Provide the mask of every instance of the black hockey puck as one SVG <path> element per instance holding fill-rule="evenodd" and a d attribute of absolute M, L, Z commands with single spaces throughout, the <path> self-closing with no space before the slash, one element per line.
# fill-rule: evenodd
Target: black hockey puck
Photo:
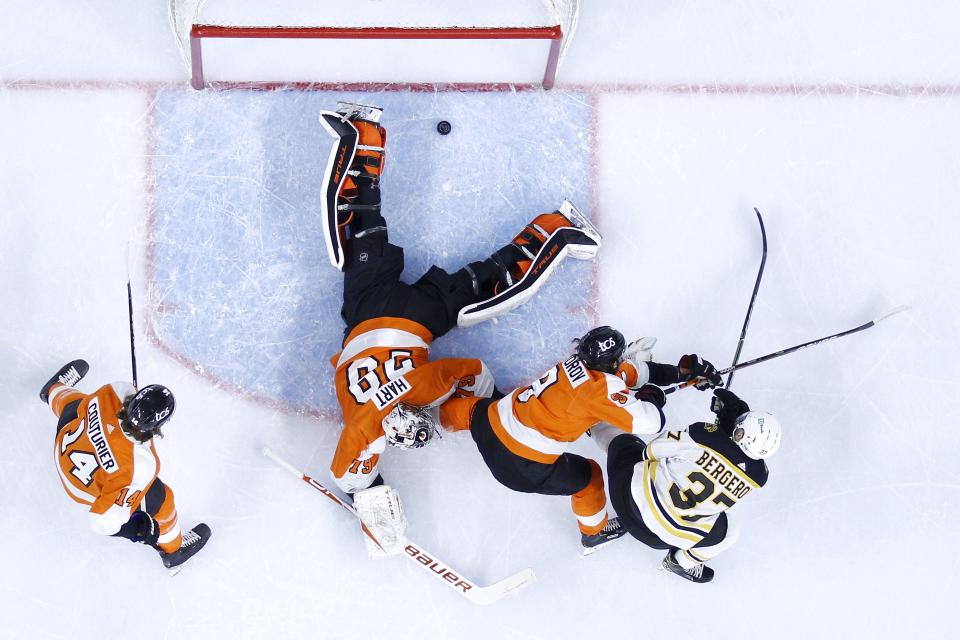
<path fill-rule="evenodd" d="M 450 133 L 452 129 L 451 123 L 445 120 L 441 120 L 437 125 L 437 129 L 438 133 L 442 135 L 446 135 Z"/>

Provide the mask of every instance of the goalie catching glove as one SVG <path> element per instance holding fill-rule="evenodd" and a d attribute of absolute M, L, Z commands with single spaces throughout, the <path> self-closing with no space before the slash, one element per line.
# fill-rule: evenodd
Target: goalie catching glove
<path fill-rule="evenodd" d="M 401 553 L 406 543 L 406 522 L 398 493 L 388 485 L 381 485 L 359 491 L 354 494 L 354 506 L 362 522 L 371 535 L 364 536 L 368 554 L 371 558 L 380 558 Z"/>

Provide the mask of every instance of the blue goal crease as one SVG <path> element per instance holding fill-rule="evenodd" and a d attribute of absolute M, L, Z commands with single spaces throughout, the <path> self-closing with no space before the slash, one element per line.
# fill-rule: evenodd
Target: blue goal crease
<path fill-rule="evenodd" d="M 166 312 L 153 317 L 158 337 L 170 348 L 243 391 L 297 407 L 336 412 L 329 357 L 339 350 L 343 327 L 339 314 L 343 277 L 327 260 L 319 218 L 320 179 L 331 141 L 318 124 L 317 113 L 343 100 L 383 105 L 388 155 L 382 182 L 383 213 L 389 224 L 391 241 L 404 247 L 407 262 L 404 279 L 412 282 L 434 264 L 452 271 L 501 247 L 538 213 L 554 210 L 566 196 L 590 216 L 591 144 L 589 103 L 582 95 L 559 92 L 469 93 L 262 91 L 197 92 L 170 88 L 158 93 L 155 109 L 155 212 L 151 234 L 154 257 L 152 291 Z M 503 391 L 529 381 L 569 352 L 571 338 L 581 334 L 592 320 L 593 270 L 590 263 L 568 260 L 530 303 L 496 321 L 453 331 L 435 343 L 434 357 L 480 357 L 488 363 Z M 442 119 L 452 124 L 450 135 L 439 135 L 435 125 Z"/>

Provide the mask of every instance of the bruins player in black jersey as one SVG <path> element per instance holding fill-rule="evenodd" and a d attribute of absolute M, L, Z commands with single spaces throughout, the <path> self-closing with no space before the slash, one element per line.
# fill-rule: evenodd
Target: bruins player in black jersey
<path fill-rule="evenodd" d="M 593 429 L 593 438 L 606 451 L 610 500 L 623 525 L 632 536 L 649 547 L 669 551 L 662 563 L 663 568 L 693 582 L 704 583 L 712 580 L 715 572 L 704 564 L 733 545 L 739 535 L 725 512 L 766 483 L 769 472 L 764 460 L 774 454 L 780 445 L 781 428 L 778 420 L 769 413 L 751 410 L 746 403 L 728 389 L 714 389 L 711 409 L 717 416 L 713 423 L 697 422 L 682 430 L 665 431 L 647 444 L 636 436 L 605 425 Z M 665 405 L 665 396 L 659 392 L 659 407 Z"/>

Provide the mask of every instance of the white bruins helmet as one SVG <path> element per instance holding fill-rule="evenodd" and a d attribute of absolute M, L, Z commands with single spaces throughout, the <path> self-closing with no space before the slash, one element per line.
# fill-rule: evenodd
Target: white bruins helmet
<path fill-rule="evenodd" d="M 391 411 L 384 417 L 382 424 L 388 444 L 402 449 L 421 448 L 431 441 L 438 428 L 438 421 L 429 408 L 397 403 Z"/>
<path fill-rule="evenodd" d="M 737 417 L 734 428 L 732 438 L 744 452 L 748 456 L 753 459 L 764 459 L 770 457 L 778 450 L 781 440 L 781 426 L 779 420 L 771 414 L 763 411 L 749 411 Z"/>

